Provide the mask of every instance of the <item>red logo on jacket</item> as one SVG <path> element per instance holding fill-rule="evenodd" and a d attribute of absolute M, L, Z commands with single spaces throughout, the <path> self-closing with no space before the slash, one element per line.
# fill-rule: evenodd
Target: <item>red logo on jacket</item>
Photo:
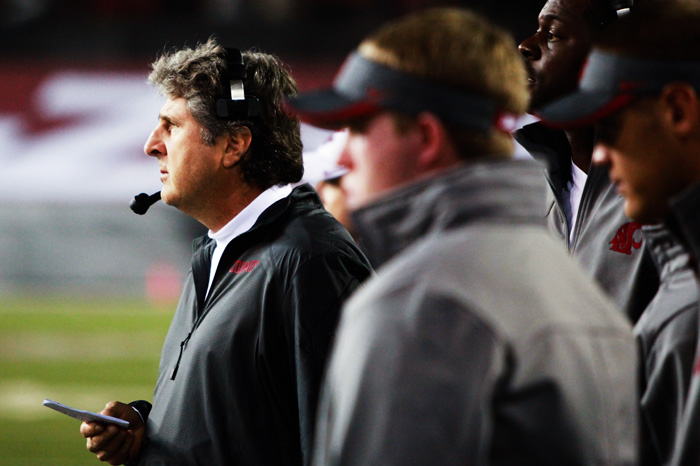
<path fill-rule="evenodd" d="M 609 243 L 611 246 L 610 250 L 624 254 L 631 255 L 632 248 L 637 249 L 641 247 L 643 239 L 641 236 L 641 232 L 637 235 L 640 239 L 636 242 L 635 237 L 635 233 L 639 230 L 641 230 L 641 224 L 634 222 L 629 222 L 622 225 L 618 230 L 614 238 Z"/>
<path fill-rule="evenodd" d="M 237 274 L 251 271 L 261 262 L 257 260 L 249 261 L 243 261 L 237 260 L 234 264 L 229 271 Z"/>

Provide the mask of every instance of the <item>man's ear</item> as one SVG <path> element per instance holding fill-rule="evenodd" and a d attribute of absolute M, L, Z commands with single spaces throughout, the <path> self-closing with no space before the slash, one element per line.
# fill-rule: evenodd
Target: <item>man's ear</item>
<path fill-rule="evenodd" d="M 247 151 L 251 145 L 252 135 L 248 127 L 243 126 L 236 129 L 235 133 L 231 134 L 226 137 L 223 160 L 223 164 L 225 168 L 230 168 L 234 166 Z"/>
<path fill-rule="evenodd" d="M 420 133 L 420 142 L 421 150 L 417 162 L 422 172 L 428 172 L 444 168 L 454 163 L 454 148 L 444 125 L 440 119 L 432 113 L 428 112 L 422 112 L 416 118 L 417 129 Z"/>
<path fill-rule="evenodd" d="M 698 94 L 692 86 L 684 83 L 670 83 L 663 88 L 660 97 L 660 101 L 666 110 L 665 114 L 668 122 L 673 132 L 681 138 L 685 138 L 697 132 L 700 127 L 700 103 Z"/>

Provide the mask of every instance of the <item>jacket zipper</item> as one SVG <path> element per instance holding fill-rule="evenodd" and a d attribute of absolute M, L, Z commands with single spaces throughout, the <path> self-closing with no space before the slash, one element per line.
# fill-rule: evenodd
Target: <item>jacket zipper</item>
<path fill-rule="evenodd" d="M 174 380 L 178 371 L 181 360 L 183 353 L 185 345 L 186 346 L 190 339 L 192 334 L 192 330 L 191 332 L 189 332 L 187 336 L 180 344 L 180 349 L 178 358 L 176 363 L 171 374 L 171 380 Z"/>

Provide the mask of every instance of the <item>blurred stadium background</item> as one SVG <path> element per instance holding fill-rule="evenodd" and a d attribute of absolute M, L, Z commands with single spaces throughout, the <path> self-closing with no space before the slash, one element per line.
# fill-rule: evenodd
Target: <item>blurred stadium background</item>
<path fill-rule="evenodd" d="M 132 214 L 127 205 L 134 194 L 159 190 L 157 164 L 141 151 L 163 101 L 144 81 L 150 64 L 161 50 L 204 40 L 214 33 L 222 43 L 244 49 L 254 47 L 279 56 L 290 65 L 302 91 L 327 84 L 346 55 L 364 35 L 385 20 L 425 7 L 450 4 L 471 7 L 505 27 L 519 40 L 536 29 L 536 15 L 545 0 L 476 1 L 377 0 L 0 0 L 0 465 L 65 465 L 98 464 L 84 449 L 77 422 L 40 406 L 44 397 L 98 412 L 110 399 L 150 398 L 162 342 L 189 262 L 191 239 L 204 233 L 203 228 L 174 209 L 158 203 L 143 217 Z M 327 133 L 304 127 L 305 150 L 311 151 L 328 137 Z"/>

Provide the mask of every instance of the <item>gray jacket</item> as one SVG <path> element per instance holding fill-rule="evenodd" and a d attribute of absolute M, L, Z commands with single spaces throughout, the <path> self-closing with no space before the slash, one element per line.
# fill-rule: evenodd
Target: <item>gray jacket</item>
<path fill-rule="evenodd" d="M 697 466 L 700 462 L 700 346 L 696 350 L 692 375 L 680 430 L 677 435 L 671 465 L 676 466 Z M 691 251 L 693 267 L 697 277 L 700 254 L 700 182 L 679 195 L 671 204 L 672 210 L 672 215 L 668 220 L 669 227 L 678 233 L 681 240 Z"/>
<path fill-rule="evenodd" d="M 631 327 L 622 314 L 548 233 L 540 210 L 547 191 L 540 164 L 530 161 L 493 161 L 470 164 L 398 190 L 355 214 L 357 231 L 379 270 L 347 303 L 322 394 L 316 436 L 315 465 L 634 465 L 637 459 L 636 350 Z"/>
<path fill-rule="evenodd" d="M 665 225 L 644 226 L 644 234 L 647 245 L 655 260 L 661 277 L 661 284 L 657 293 L 635 326 L 634 330 L 640 345 L 642 356 L 641 373 L 642 447 L 642 462 L 646 465 L 666 465 L 671 458 L 675 438 L 679 428 L 690 382 L 698 332 L 698 289 L 689 254 L 673 233 Z"/>
<path fill-rule="evenodd" d="M 633 323 L 637 320 L 658 289 L 658 276 L 653 260 L 644 245 L 641 225 L 626 217 L 623 210 L 624 199 L 616 191 L 609 179 L 607 168 L 593 165 L 589 171 L 579 208 L 578 217 L 569 247 L 569 252 L 596 281 L 607 291 L 619 308 L 626 312 Z M 571 156 L 569 143 L 562 131 L 550 129 L 538 122 L 526 126 L 514 133 L 516 140 L 531 153 L 533 157 L 547 164 L 547 176 L 551 191 L 547 204 L 547 216 L 550 229 L 566 244 L 569 230 L 563 208 L 562 192 L 571 176 Z"/>

